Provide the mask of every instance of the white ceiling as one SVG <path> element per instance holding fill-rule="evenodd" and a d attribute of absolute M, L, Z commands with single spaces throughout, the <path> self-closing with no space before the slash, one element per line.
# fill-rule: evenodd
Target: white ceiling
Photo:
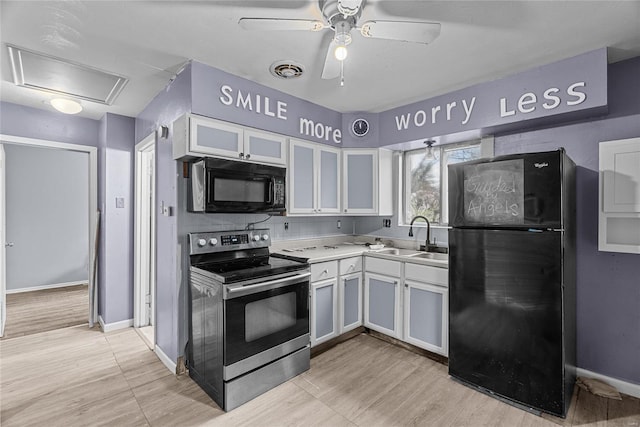
<path fill-rule="evenodd" d="M 6 43 L 74 61 L 125 76 L 130 80 L 112 106 L 84 102 L 82 116 L 99 120 L 106 112 L 135 117 L 170 80 L 185 62 L 192 59 L 341 112 L 362 111 L 378 112 L 507 75 L 602 47 L 609 47 L 609 62 L 640 56 L 640 1 L 429 1 L 367 0 L 360 20 L 421 20 L 442 23 L 441 36 L 429 45 L 364 38 L 355 30 L 345 65 L 345 86 L 340 88 L 338 79 L 324 81 L 320 77 L 331 32 L 272 31 L 268 32 L 244 31 L 237 23 L 240 17 L 262 17 L 304 19 L 323 19 L 316 1 L 289 0 L 220 1 L 1 1 L 1 100 L 44 109 L 51 109 L 47 102 L 53 95 L 15 86 L 12 81 Z M 295 80 L 279 80 L 270 74 L 269 67 L 275 60 L 293 60 L 304 65 L 306 74 Z"/>

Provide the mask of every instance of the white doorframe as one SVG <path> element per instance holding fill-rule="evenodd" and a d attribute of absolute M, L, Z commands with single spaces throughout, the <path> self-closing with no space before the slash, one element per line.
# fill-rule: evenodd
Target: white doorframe
<path fill-rule="evenodd" d="M 98 189 L 97 177 L 98 177 L 97 167 L 98 163 L 97 158 L 98 151 L 97 147 L 46 140 L 22 137 L 10 135 L 0 134 L 0 142 L 5 143 L 30 146 L 62 149 L 72 151 L 88 153 L 89 157 L 89 198 L 88 215 L 89 219 L 88 223 L 89 227 L 88 251 L 90 264 L 88 281 L 89 285 L 89 309 L 88 318 L 89 326 L 92 328 L 97 321 L 97 308 L 98 304 L 97 285 L 97 280 L 93 272 L 93 260 L 96 255 L 95 245 L 96 237 L 96 229 L 98 217 L 97 199 Z M 2 250 L 0 264 L 5 265 L 6 261 L 5 252 Z M 5 300 L 4 288 L 2 291 L 2 304 Z M 0 197 L 4 198 L 4 191 L 1 187 L 2 193 Z M 4 213 L 2 217 L 4 221 Z"/>
<path fill-rule="evenodd" d="M 135 146 L 135 197 L 134 282 L 134 327 L 138 328 L 148 326 L 154 327 L 155 322 L 155 263 L 156 259 L 155 244 L 155 223 L 156 219 L 155 204 L 155 156 L 156 136 L 153 132 Z M 155 347 L 155 330 L 152 329 L 151 339 L 152 337 L 151 347 Z"/>
<path fill-rule="evenodd" d="M 5 217 L 6 213 L 5 204 L 5 162 L 4 147 L 2 143 L 0 143 L 0 337 L 4 336 L 4 331 L 6 319 L 6 245 L 7 243 L 5 235 L 6 223 Z"/>

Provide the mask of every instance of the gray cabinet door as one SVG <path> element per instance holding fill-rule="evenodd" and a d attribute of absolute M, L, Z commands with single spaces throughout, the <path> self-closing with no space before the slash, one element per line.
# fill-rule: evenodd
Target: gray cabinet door
<path fill-rule="evenodd" d="M 340 185 L 340 152 L 336 150 L 318 149 L 319 159 L 319 175 L 318 190 L 319 194 L 318 207 L 318 212 L 323 213 L 340 213 L 339 199 Z"/>
<path fill-rule="evenodd" d="M 330 280 L 311 284 L 312 295 L 311 316 L 311 345 L 313 346 L 336 336 L 337 332 L 336 310 L 337 306 L 337 282 L 335 278 Z"/>
<path fill-rule="evenodd" d="M 289 183 L 289 209 L 290 213 L 313 213 L 315 205 L 314 162 L 314 148 L 304 145 L 295 143 L 291 143 L 290 148 Z"/>
<path fill-rule="evenodd" d="M 343 156 L 345 179 L 343 184 L 344 210 L 345 213 L 358 214 L 375 214 L 377 211 L 377 182 L 378 178 L 377 161 L 377 151 L 373 150 L 343 150 Z"/>
<path fill-rule="evenodd" d="M 400 332 L 399 325 L 399 278 L 390 277 L 371 273 L 365 273 L 365 326 L 399 339 Z"/>
<path fill-rule="evenodd" d="M 242 153 L 242 128 L 226 123 L 210 119 L 198 117 L 191 117 L 191 137 L 189 143 L 189 151 L 195 153 L 206 155 L 221 156 L 233 158 L 240 158 L 240 153 Z"/>
<path fill-rule="evenodd" d="M 405 302 L 404 306 L 405 318 L 405 341 L 420 347 L 440 354 L 447 355 L 448 317 L 448 292 L 447 288 L 427 284 L 405 281 Z"/>
<path fill-rule="evenodd" d="M 340 298 L 341 302 L 340 307 L 340 334 L 356 328 L 362 325 L 362 273 L 358 273 L 350 274 L 345 276 L 341 276 L 340 281 Z"/>
<path fill-rule="evenodd" d="M 285 165 L 286 163 L 286 137 L 279 135 L 259 131 L 251 129 L 244 129 L 244 159 L 258 162 L 262 162 Z"/>

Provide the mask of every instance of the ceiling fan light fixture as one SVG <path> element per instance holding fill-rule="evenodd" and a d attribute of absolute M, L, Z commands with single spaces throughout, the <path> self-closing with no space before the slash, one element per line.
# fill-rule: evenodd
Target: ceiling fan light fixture
<path fill-rule="evenodd" d="M 335 58 L 340 61 L 344 61 L 348 55 L 348 51 L 345 45 L 338 45 L 335 50 L 334 53 Z"/>
<path fill-rule="evenodd" d="M 76 114 L 80 113 L 83 109 L 82 105 L 78 102 L 74 100 L 63 98 L 55 98 L 51 99 L 50 103 L 56 110 L 65 114 Z"/>

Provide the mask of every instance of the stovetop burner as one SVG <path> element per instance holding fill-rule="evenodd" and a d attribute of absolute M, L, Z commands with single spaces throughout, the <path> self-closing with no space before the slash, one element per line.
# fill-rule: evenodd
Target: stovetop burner
<path fill-rule="evenodd" d="M 237 283 L 241 281 L 283 274 L 309 268 L 306 261 L 279 254 L 270 254 L 268 248 L 270 241 L 268 229 L 238 231 L 193 233 L 189 235 L 190 245 L 191 266 L 202 270 L 217 281 L 223 284 Z"/>
<path fill-rule="evenodd" d="M 285 258 L 277 254 L 273 255 L 245 260 L 241 262 L 225 262 L 221 263 L 216 261 L 204 262 L 193 264 L 193 266 L 212 274 L 216 280 L 224 284 L 234 283 L 245 280 L 278 275 L 280 274 L 302 270 L 308 268 L 308 264 L 298 261 Z"/>

